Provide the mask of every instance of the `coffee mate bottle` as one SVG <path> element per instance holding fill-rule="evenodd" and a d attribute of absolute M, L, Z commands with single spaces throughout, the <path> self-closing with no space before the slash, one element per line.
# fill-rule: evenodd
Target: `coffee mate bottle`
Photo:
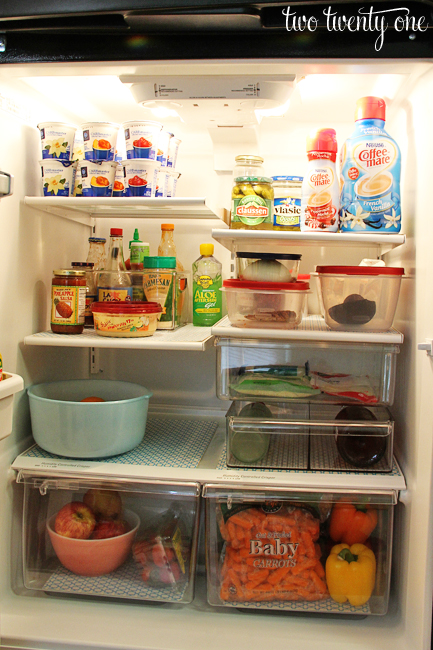
<path fill-rule="evenodd" d="M 399 233 L 401 225 L 400 190 L 400 177 L 401 157 L 398 145 L 384 129 L 386 104 L 382 98 L 369 96 L 361 98 L 357 101 L 355 115 L 356 125 L 354 133 L 345 143 L 340 154 L 341 170 L 341 201 L 340 216 L 341 232 L 349 232 L 368 233 L 373 231 L 388 234 Z"/>
<path fill-rule="evenodd" d="M 335 129 L 327 128 L 313 133 L 307 138 L 307 147 L 308 165 L 302 185 L 301 204 L 301 231 L 316 232 L 334 232 L 338 231 L 339 184 L 336 169 L 337 143 Z"/>

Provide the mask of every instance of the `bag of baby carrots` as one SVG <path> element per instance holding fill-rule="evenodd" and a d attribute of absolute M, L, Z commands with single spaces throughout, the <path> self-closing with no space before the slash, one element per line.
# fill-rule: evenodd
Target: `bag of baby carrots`
<path fill-rule="evenodd" d="M 219 529 L 225 542 L 221 560 L 220 574 L 221 578 L 220 598 L 224 601 L 239 602 L 292 601 L 314 601 L 329 598 L 323 565 L 320 561 L 321 550 L 317 542 L 319 537 L 320 521 L 307 509 L 278 502 L 251 505 L 243 504 L 228 510 L 222 503 L 219 515 Z"/>

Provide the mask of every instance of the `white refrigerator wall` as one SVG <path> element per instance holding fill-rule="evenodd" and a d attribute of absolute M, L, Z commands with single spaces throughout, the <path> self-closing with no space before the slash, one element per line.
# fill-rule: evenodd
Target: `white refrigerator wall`
<path fill-rule="evenodd" d="M 212 609 L 203 602 L 183 609 L 86 601 L 84 608 L 79 601 L 15 595 L 19 557 L 18 535 L 20 512 L 13 509 L 13 489 L 8 467 L 30 433 L 27 399 L 23 392 L 15 397 L 14 434 L 0 442 L 0 489 L 3 495 L 0 510 L 0 554 L 5 560 L 0 576 L 0 633 L 4 647 L 27 647 L 163 648 L 169 650 L 201 650 L 204 644 L 213 649 L 241 650 L 262 647 L 264 643 L 300 650 L 386 650 L 425 650 L 430 647 L 432 575 L 432 414 L 433 376 L 431 359 L 416 346 L 433 335 L 433 307 L 430 288 L 433 275 L 430 153 L 433 149 L 433 134 L 430 127 L 433 110 L 433 72 L 429 69 L 417 80 L 411 81 L 407 66 L 400 71 L 409 78 L 391 109 L 386 127 L 402 147 L 403 230 L 408 242 L 385 256 L 386 264 L 404 266 L 407 278 L 403 282 L 395 326 L 406 335 L 397 363 L 398 380 L 394 407 L 397 453 L 409 487 L 396 509 L 392 602 L 388 616 L 352 621 L 237 613 Z M 50 119 L 77 123 L 97 119 L 121 122 L 143 116 L 143 108 L 119 100 L 95 109 L 80 96 L 67 107 L 43 96 L 9 71 L 0 69 L 0 169 L 15 175 L 14 196 L 0 200 L 3 249 L 0 259 L 1 332 L 0 345 L 4 369 L 24 376 L 25 385 L 62 378 L 90 377 L 88 350 L 23 346 L 23 336 L 49 328 L 49 310 L 52 270 L 86 258 L 90 227 L 26 207 L 22 202 L 24 195 L 40 195 L 40 142 L 36 123 Z M 369 65 L 365 76 L 329 76 L 324 84 L 316 77 L 317 101 L 296 94 L 286 118 L 265 118 L 257 129 L 257 151 L 263 155 L 268 174 L 303 174 L 305 169 L 305 137 L 312 128 L 336 127 L 339 147 L 354 128 L 352 118 L 356 99 L 364 94 L 378 94 L 378 77 Z M 215 349 L 204 352 L 105 350 L 99 352 L 99 377 L 125 379 L 142 383 L 153 391 L 152 403 L 227 409 L 230 403 L 218 401 L 215 392 Z M 205 126 L 166 123 L 182 140 L 177 166 L 182 174 L 178 187 L 179 196 L 207 196 L 217 205 L 230 206 L 231 172 L 215 172 L 212 141 Z M 189 270 L 202 242 L 212 242 L 211 229 L 222 226 L 217 220 L 174 220 L 178 257 Z M 375 257 L 375 249 L 316 247 L 295 249 L 302 254 L 301 274 L 311 272 L 316 264 L 324 262 L 356 264 L 364 257 Z M 111 226 L 123 226 L 125 243 L 131 239 L 135 226 L 156 255 L 163 219 L 97 220 L 95 235 L 108 237 Z M 225 278 L 230 274 L 230 253 L 215 241 L 215 256 L 223 262 Z"/>

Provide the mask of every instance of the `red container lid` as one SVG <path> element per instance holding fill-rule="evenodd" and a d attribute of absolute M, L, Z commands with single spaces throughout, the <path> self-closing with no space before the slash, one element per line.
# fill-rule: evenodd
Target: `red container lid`
<path fill-rule="evenodd" d="M 355 114 L 355 121 L 366 119 L 380 119 L 385 121 L 386 105 L 385 101 L 381 98 L 372 96 L 366 96 L 368 97 L 363 97 L 357 100 Z"/>
<path fill-rule="evenodd" d="M 404 269 L 397 267 L 379 267 L 357 266 L 316 266 L 316 272 L 320 274 L 331 274 L 354 275 L 379 276 L 379 275 L 398 276 L 404 275 Z"/>
<path fill-rule="evenodd" d="M 110 231 L 110 236 L 123 236 L 123 229 L 117 228 L 111 228 Z"/>
<path fill-rule="evenodd" d="M 318 151 L 337 153 L 338 149 L 335 129 L 330 128 L 324 128 L 326 129 L 321 129 L 311 134 L 307 138 L 307 145 L 306 150 L 307 152 Z"/>
<path fill-rule="evenodd" d="M 109 301 L 105 302 L 93 302 L 91 305 L 92 312 L 114 314 L 122 314 L 139 315 L 161 313 L 163 310 L 160 304 L 156 302 L 134 301 L 135 302 L 123 301 Z"/>
<path fill-rule="evenodd" d="M 237 279 L 223 280 L 223 287 L 235 289 L 250 289 L 259 291 L 264 290 L 273 291 L 277 290 L 292 291 L 304 291 L 309 290 L 309 282 L 293 282 L 289 283 L 273 282 L 246 281 Z"/>

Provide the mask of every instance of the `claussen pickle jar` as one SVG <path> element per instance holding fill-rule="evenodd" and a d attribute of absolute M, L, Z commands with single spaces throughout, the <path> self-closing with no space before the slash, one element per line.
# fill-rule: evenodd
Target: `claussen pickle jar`
<path fill-rule="evenodd" d="M 232 191 L 232 199 L 231 228 L 238 229 L 272 229 L 274 191 L 272 185 L 272 179 L 265 176 L 239 176 L 234 179 L 234 185 Z"/>

